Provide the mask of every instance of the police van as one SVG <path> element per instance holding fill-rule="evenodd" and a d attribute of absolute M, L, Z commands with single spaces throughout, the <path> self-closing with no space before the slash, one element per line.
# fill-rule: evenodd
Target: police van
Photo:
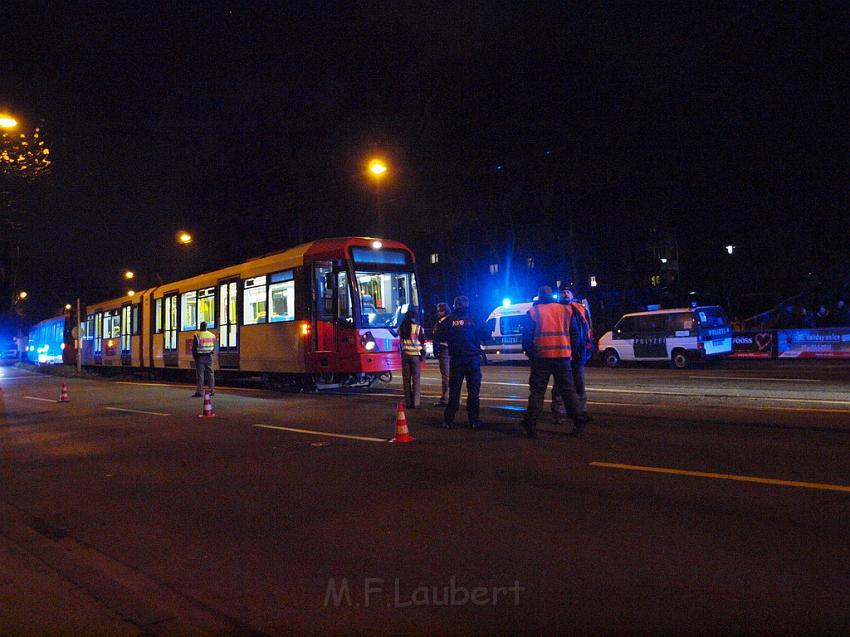
<path fill-rule="evenodd" d="M 522 349 L 522 328 L 527 313 L 532 306 L 531 302 L 520 303 L 500 306 L 491 312 L 487 319 L 487 327 L 491 337 L 482 345 L 487 357 L 488 362 L 528 361 Z"/>
<path fill-rule="evenodd" d="M 732 350 L 732 329 L 724 310 L 718 306 L 701 306 L 699 307 L 656 310 L 626 314 L 618 322 L 611 331 L 604 334 L 598 341 L 598 349 L 606 366 L 617 367 L 621 361 L 670 361 L 675 368 L 684 369 L 693 360 L 707 360 L 728 355 Z"/>

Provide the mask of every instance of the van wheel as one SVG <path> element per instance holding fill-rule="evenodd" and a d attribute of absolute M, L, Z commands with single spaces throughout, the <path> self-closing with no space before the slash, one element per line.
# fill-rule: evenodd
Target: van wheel
<path fill-rule="evenodd" d="M 615 368 L 619 366 L 620 362 L 620 358 L 616 350 L 612 349 L 609 349 L 604 352 L 603 357 L 603 362 L 607 367 L 611 368 Z"/>
<path fill-rule="evenodd" d="M 679 369 L 683 369 L 687 368 L 689 362 L 685 350 L 679 349 L 675 349 L 672 353 L 671 357 L 671 361 L 674 368 Z"/>

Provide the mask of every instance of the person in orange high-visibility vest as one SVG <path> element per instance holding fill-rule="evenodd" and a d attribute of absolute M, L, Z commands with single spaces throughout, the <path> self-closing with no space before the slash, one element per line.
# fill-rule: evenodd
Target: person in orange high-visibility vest
<path fill-rule="evenodd" d="M 210 391 L 210 395 L 214 395 L 215 379 L 214 381 L 213 358 L 212 356 L 215 349 L 216 337 L 214 333 L 207 329 L 207 322 L 200 322 L 200 332 L 194 335 L 192 346 L 192 354 L 195 361 L 196 379 L 196 391 L 192 397 L 202 397 L 204 389 L 205 377 L 208 377 L 208 383 Z"/>
<path fill-rule="evenodd" d="M 578 402 L 579 412 L 585 422 L 590 422 L 592 418 L 587 411 L 587 396 L 585 382 L 585 365 L 593 353 L 593 335 L 589 312 L 581 302 L 576 301 L 573 291 L 569 285 L 565 284 L 561 288 L 561 303 L 572 307 L 572 316 L 570 327 L 571 349 L 571 366 L 573 381 Z M 553 417 L 558 424 L 564 424 L 566 419 L 564 404 L 555 386 L 553 387 L 551 409 Z"/>
<path fill-rule="evenodd" d="M 542 286 L 539 290 L 537 299 L 528 313 L 528 322 L 523 341 L 525 351 L 531 362 L 531 370 L 529 379 L 530 393 L 526 414 L 521 424 L 528 438 L 535 437 L 536 422 L 542 410 L 546 390 L 551 375 L 559 394 L 563 397 L 567 414 L 574 421 L 576 434 L 580 433 L 585 421 L 579 413 L 578 403 L 573 384 L 570 362 L 572 353 L 569 330 L 572 317 L 572 307 L 557 302 L 550 286 Z"/>

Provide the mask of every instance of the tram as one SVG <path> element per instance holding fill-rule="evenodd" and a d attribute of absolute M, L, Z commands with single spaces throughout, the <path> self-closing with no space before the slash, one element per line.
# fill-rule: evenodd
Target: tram
<path fill-rule="evenodd" d="M 274 381 L 313 388 L 324 385 L 370 385 L 379 379 L 388 380 L 401 367 L 398 329 L 405 313 L 412 310 L 422 317 L 414 254 L 400 242 L 360 237 L 322 239 L 253 259 L 240 264 L 144 290 L 128 296 L 86 306 L 82 345 L 82 364 L 91 367 L 115 367 L 159 370 L 195 368 L 191 352 L 192 338 L 203 321 L 218 337 L 214 367 L 227 373 L 262 374 Z"/>

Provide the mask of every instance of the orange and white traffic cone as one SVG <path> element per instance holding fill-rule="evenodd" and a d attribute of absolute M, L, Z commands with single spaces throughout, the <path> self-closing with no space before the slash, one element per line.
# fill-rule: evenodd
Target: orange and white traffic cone
<path fill-rule="evenodd" d="M 389 442 L 396 443 L 407 443 L 415 441 L 415 438 L 410 435 L 407 424 L 403 402 L 399 401 L 397 405 L 397 413 L 396 430 L 395 437 Z"/>
<path fill-rule="evenodd" d="M 65 381 L 63 381 L 61 387 L 60 396 L 57 402 L 70 402 L 67 385 Z"/>
<path fill-rule="evenodd" d="M 204 400 L 203 409 L 202 413 L 197 417 L 202 418 L 215 418 L 215 413 L 213 412 L 211 400 L 211 395 L 209 391 L 204 391 Z"/>

